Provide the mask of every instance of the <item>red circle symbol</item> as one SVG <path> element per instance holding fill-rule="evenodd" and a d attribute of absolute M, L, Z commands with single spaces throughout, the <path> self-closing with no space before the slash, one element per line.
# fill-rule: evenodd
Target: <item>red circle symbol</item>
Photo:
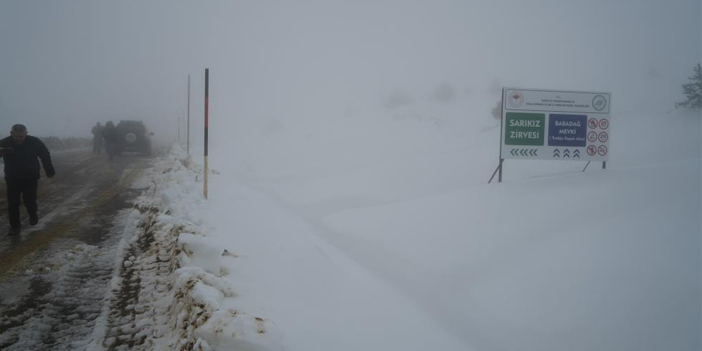
<path fill-rule="evenodd" d="M 608 134 L 605 132 L 600 132 L 598 136 L 598 140 L 603 143 L 607 141 L 608 139 Z"/>
<path fill-rule="evenodd" d="M 596 129 L 598 126 L 598 120 L 594 118 L 590 118 L 588 121 L 588 127 L 591 129 Z"/>
<path fill-rule="evenodd" d="M 593 156 L 596 154 L 597 150 L 597 148 L 593 145 L 591 145 L 587 147 L 587 151 L 588 155 Z"/>
<path fill-rule="evenodd" d="M 602 129 L 607 129 L 609 125 L 609 123 L 608 119 L 601 119 L 599 122 L 599 127 Z"/>
<path fill-rule="evenodd" d="M 607 154 L 608 150 L 606 146 L 604 145 L 600 145 L 602 146 L 599 146 L 597 151 L 600 156 L 605 156 Z"/>
<path fill-rule="evenodd" d="M 588 141 L 593 142 L 597 141 L 598 137 L 596 132 L 592 131 L 591 130 L 588 134 L 587 139 L 588 137 Z"/>

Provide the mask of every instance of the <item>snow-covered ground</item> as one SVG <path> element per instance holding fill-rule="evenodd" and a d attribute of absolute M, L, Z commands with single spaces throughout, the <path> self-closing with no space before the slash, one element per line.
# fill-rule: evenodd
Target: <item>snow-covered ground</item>
<path fill-rule="evenodd" d="M 175 145 L 143 181 L 153 187 L 142 200 L 143 208 L 163 245 L 150 255 L 175 255 L 171 276 L 155 302 L 163 311 L 154 344 L 156 349 L 172 349 L 174 343 L 216 350 L 626 350 L 699 350 L 701 319 L 701 145 L 700 110 L 677 110 L 671 112 L 613 113 L 612 121 L 611 157 L 605 170 L 594 163 L 583 173 L 584 162 L 505 161 L 504 183 L 486 184 L 498 161 L 499 124 L 489 118 L 462 121 L 456 113 L 434 114 L 427 112 L 348 116 L 313 125 L 279 125 L 251 139 L 224 141 L 225 131 L 212 130 L 211 138 L 218 140 L 210 150 L 209 199 L 203 199 L 202 156 L 187 156 L 181 147 Z M 129 266 L 145 264 L 137 257 Z"/>
<path fill-rule="evenodd" d="M 72 294 L 70 284 L 58 284 L 59 302 L 94 302 L 99 308 L 85 311 L 95 326 L 56 336 L 88 350 L 479 350 L 702 350 L 701 291 L 701 111 L 671 109 L 684 98 L 681 86 L 701 59 L 700 1 L 404 1 L 218 1 L 198 2 L 157 0 L 135 3 L 76 0 L 68 2 L 0 1 L 0 132 L 18 121 L 38 135 L 86 135 L 97 120 L 143 119 L 159 142 L 169 142 L 190 123 L 191 157 L 180 144 L 158 159 L 132 190 L 148 188 L 133 209 L 117 214 L 113 224 L 119 246 L 115 274 L 105 269 L 97 281 Z M 560 90 L 612 92 L 608 169 L 573 161 L 505 161 L 503 182 L 486 184 L 498 164 L 499 124 L 490 114 L 504 86 Z M 93 259 L 112 268 L 106 248 L 80 244 L 62 258 L 59 272 L 75 283 Z M 203 198 L 203 125 L 200 116 L 209 110 L 209 199 Z"/>

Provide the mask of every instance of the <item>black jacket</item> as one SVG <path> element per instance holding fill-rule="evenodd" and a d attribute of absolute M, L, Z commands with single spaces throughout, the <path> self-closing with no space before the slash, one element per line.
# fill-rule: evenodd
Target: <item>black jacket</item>
<path fill-rule="evenodd" d="M 99 139 L 103 137 L 103 131 L 104 127 L 103 126 L 99 126 L 95 125 L 91 130 L 91 132 L 95 138 Z"/>
<path fill-rule="evenodd" d="M 55 173 L 51 160 L 49 151 L 41 140 L 33 136 L 27 135 L 23 144 L 20 145 L 15 143 L 11 136 L 0 140 L 0 148 L 12 148 L 12 151 L 6 151 L 0 150 L 4 161 L 4 167 L 5 179 L 32 178 L 38 179 L 40 176 L 40 169 L 39 162 L 37 158 L 41 159 L 43 167 L 47 176 L 52 177 Z"/>
<path fill-rule="evenodd" d="M 104 139 L 109 143 L 116 143 L 118 138 L 117 133 L 116 126 L 115 128 L 114 124 L 108 122 L 103 128 L 103 131 L 102 129 Z"/>

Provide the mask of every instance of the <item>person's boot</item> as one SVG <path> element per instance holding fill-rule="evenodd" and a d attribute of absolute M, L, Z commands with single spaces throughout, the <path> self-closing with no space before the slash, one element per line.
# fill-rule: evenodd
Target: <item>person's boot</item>
<path fill-rule="evenodd" d="M 12 227 L 11 227 L 8 233 L 8 235 L 12 236 L 20 234 L 21 230 L 21 227 L 19 226 L 14 226 Z"/>
<path fill-rule="evenodd" d="M 35 225 L 38 223 L 39 219 L 37 214 L 30 214 L 30 218 L 29 221 L 30 225 L 34 226 Z"/>

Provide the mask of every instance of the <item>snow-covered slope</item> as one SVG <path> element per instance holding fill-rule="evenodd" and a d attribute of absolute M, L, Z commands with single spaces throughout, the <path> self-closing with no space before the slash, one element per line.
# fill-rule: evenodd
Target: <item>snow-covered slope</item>
<path fill-rule="evenodd" d="M 203 284 L 197 301 L 208 316 L 190 334 L 203 349 L 294 350 L 400 349 L 485 350 L 697 349 L 700 342 L 700 248 L 701 178 L 700 110 L 618 116 L 612 120 L 612 155 L 605 170 L 594 163 L 583 173 L 584 162 L 506 161 L 503 183 L 486 184 L 497 163 L 499 132 L 494 120 L 462 124 L 448 116 L 441 125 L 418 119 L 389 118 L 370 125 L 366 121 L 330 123 L 312 128 L 283 128 L 246 145 L 231 142 L 237 158 L 211 151 L 208 201 L 200 200 L 202 176 L 197 174 L 199 160 L 176 149 L 158 172 L 160 201 L 170 216 L 181 217 L 199 229 L 193 234 L 180 234 L 181 264 L 200 268 L 212 275 L 207 282 L 197 275 L 189 276 Z"/>

